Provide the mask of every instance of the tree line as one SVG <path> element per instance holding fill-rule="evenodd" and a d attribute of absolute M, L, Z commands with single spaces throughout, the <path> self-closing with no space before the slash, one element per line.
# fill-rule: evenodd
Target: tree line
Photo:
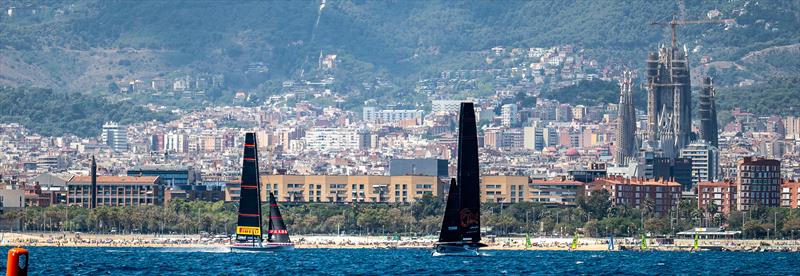
<path fill-rule="evenodd" d="M 496 203 L 482 203 L 482 225 L 488 229 L 488 234 L 501 235 L 530 234 L 536 236 L 570 236 L 577 232 L 589 237 L 634 236 L 644 233 L 659 235 L 671 235 L 696 227 L 723 227 L 727 230 L 742 230 L 742 238 L 793 238 L 800 235 L 800 211 L 786 208 L 769 208 L 756 206 L 747 212 L 731 212 L 728 216 L 715 211 L 716 205 L 707 210 L 699 209 L 695 200 L 683 200 L 667 214 L 654 213 L 654 202 L 647 198 L 640 208 L 630 208 L 623 205 L 612 205 L 605 190 L 588 197 L 578 197 L 577 207 L 551 206 L 528 202 L 508 204 Z M 100 207 L 93 209 L 71 206 L 29 207 L 23 210 L 5 212 L 1 218 L 6 221 L 19 221 L 23 231 L 64 231 L 102 233 L 181 234 L 233 234 L 236 226 L 237 207 L 234 203 L 174 200 L 165 206 L 152 206 Z M 445 205 L 443 199 L 427 195 L 415 203 L 408 205 L 362 203 L 346 204 L 311 203 L 281 205 L 282 214 L 292 234 L 404 235 L 411 236 L 435 235 L 439 232 Z"/>

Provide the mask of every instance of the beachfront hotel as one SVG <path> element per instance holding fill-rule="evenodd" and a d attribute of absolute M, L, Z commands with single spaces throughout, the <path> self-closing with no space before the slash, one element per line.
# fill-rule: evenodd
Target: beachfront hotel
<path fill-rule="evenodd" d="M 370 176 L 366 175 L 346 176 L 302 175 L 262 175 L 260 179 L 261 185 L 261 198 L 264 202 L 268 197 L 268 192 L 272 192 L 280 202 L 313 202 L 346 203 L 364 202 L 375 203 L 412 203 L 426 194 L 439 197 L 443 196 L 445 187 L 448 183 L 435 176 L 421 176 L 417 175 L 401 176 Z M 225 201 L 238 201 L 239 189 L 239 184 L 234 182 L 227 185 Z"/>

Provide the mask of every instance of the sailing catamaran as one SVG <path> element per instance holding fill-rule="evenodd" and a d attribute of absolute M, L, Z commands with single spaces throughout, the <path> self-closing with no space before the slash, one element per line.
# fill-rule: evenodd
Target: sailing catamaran
<path fill-rule="evenodd" d="M 459 119 L 459 131 L 457 159 L 457 179 L 451 180 L 442 226 L 439 239 L 434 248 L 433 256 L 455 255 L 460 256 L 480 256 L 478 249 L 487 245 L 480 243 L 480 215 L 479 182 L 479 167 L 476 122 L 473 103 L 461 103 Z"/>
<path fill-rule="evenodd" d="M 277 203 L 273 194 L 269 193 L 269 219 L 267 240 L 264 242 L 262 231 L 261 189 L 259 179 L 257 145 L 255 133 L 246 133 L 244 151 L 238 218 L 235 242 L 231 248 L 236 251 L 263 251 L 293 249 L 294 245 L 289 239 L 288 232 L 279 210 Z"/>

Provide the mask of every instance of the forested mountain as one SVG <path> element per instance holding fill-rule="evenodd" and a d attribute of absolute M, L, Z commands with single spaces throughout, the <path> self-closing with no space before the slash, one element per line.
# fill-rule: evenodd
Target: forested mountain
<path fill-rule="evenodd" d="M 113 0 L 43 1 L 13 0 L 0 3 L 3 12 L 0 16 L 0 85 L 52 87 L 78 92 L 106 92 L 110 82 L 198 73 L 223 74 L 229 90 L 244 89 L 263 94 L 275 92 L 268 87 L 280 87 L 281 81 L 313 78 L 319 54 L 337 54 L 341 63 L 335 74 L 345 92 L 367 80 L 378 78 L 390 81 L 401 91 L 410 91 L 414 81 L 443 69 L 458 69 L 480 61 L 471 54 L 499 46 L 528 48 L 572 44 L 583 48 L 602 61 L 621 63 L 640 69 L 647 51 L 668 40 L 668 29 L 649 25 L 652 20 L 668 21 L 674 13 L 685 19 L 735 18 L 736 25 L 708 24 L 679 27 L 679 40 L 688 46 L 695 61 L 705 56 L 715 63 L 705 66 L 693 63 L 701 71 L 711 70 L 718 75 L 717 85 L 724 86 L 747 79 L 764 82 L 773 74 L 759 74 L 756 70 L 797 71 L 797 64 L 787 64 L 781 57 L 792 52 L 771 52 L 768 58 L 751 55 L 767 49 L 797 45 L 800 40 L 800 2 L 791 0 L 777 1 L 536 1 L 370 1 L 356 0 L 298 1 L 141 1 Z M 247 70 L 253 64 L 265 64 L 267 74 L 253 74 Z"/>
<path fill-rule="evenodd" d="M 25 88 L 12 89 L 0 87 L 0 122 L 7 123 L 20 123 L 36 133 L 43 135 L 58 135 L 69 133 L 84 137 L 91 137 L 99 134 L 102 123 L 110 121 L 116 121 L 124 124 L 154 120 L 164 121 L 173 118 L 170 114 L 154 112 L 141 107 L 122 102 L 112 103 L 98 96 L 85 95 L 74 93 L 57 92 L 47 89 Z"/>

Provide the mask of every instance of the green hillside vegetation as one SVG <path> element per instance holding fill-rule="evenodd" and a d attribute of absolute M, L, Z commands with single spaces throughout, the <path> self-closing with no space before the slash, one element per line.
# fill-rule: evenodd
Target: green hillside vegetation
<path fill-rule="evenodd" d="M 166 121 L 173 118 L 170 114 L 152 112 L 142 107 L 133 105 L 123 102 L 112 103 L 100 97 L 73 93 L 55 92 L 50 89 L 28 88 L 0 88 L 0 123 L 19 123 L 36 133 L 47 136 L 59 136 L 67 133 L 71 133 L 81 137 L 90 137 L 98 135 L 103 123 L 109 121 L 116 121 L 124 124 L 154 120 Z"/>
<path fill-rule="evenodd" d="M 759 83 L 748 87 L 730 88 L 719 90 L 717 98 L 717 109 L 723 111 L 728 111 L 736 107 L 738 107 L 745 111 L 751 112 L 757 114 L 792 115 L 796 116 L 800 115 L 800 81 L 800 76 L 795 76 L 791 77 L 783 77 L 771 79 L 765 83 Z"/>
<path fill-rule="evenodd" d="M 247 61 L 267 61 L 273 78 L 296 74 L 300 68 L 311 70 L 320 51 L 345 55 L 400 75 L 424 72 L 436 67 L 447 67 L 453 61 L 450 57 L 464 52 L 485 50 L 498 45 L 521 47 L 548 46 L 571 43 L 588 48 L 628 52 L 629 56 L 607 56 L 617 60 L 642 60 L 645 50 L 665 41 L 666 30 L 647 24 L 654 20 L 666 21 L 679 9 L 675 1 L 633 2 L 621 3 L 609 0 L 593 1 L 505 1 L 501 4 L 490 1 L 328 1 L 315 28 L 315 24 L 319 10 L 319 1 L 264 2 L 260 1 L 108 1 L 84 0 L 34 3 L 39 9 L 35 16 L 26 16 L 23 9 L 16 17 L 0 20 L 4 35 L 0 37 L 0 47 L 22 50 L 39 50 L 53 47 L 86 50 L 93 48 L 124 48 L 164 50 L 162 58 L 171 66 L 189 66 L 224 71 Z M 771 45 L 787 45 L 800 36 L 796 10 L 800 9 L 800 2 L 787 0 L 748 5 L 746 14 L 736 17 L 742 27 L 725 32 L 720 24 L 681 27 L 681 41 L 693 44 L 704 44 L 703 54 L 719 52 L 718 58 L 739 55 Z M 707 10 L 718 9 L 727 17 L 744 3 L 730 2 L 686 1 L 686 19 L 705 18 Z M 766 28 L 766 22 L 777 31 Z"/>
<path fill-rule="evenodd" d="M 596 79 L 594 80 L 579 81 L 577 85 L 547 91 L 543 92 L 541 96 L 548 99 L 556 100 L 562 103 L 568 103 L 572 105 L 579 105 L 592 106 L 611 103 L 619 103 L 620 91 L 619 83 L 612 81 L 605 81 Z M 637 109 L 646 108 L 646 96 L 644 91 L 635 88 L 634 95 L 634 104 Z"/>

